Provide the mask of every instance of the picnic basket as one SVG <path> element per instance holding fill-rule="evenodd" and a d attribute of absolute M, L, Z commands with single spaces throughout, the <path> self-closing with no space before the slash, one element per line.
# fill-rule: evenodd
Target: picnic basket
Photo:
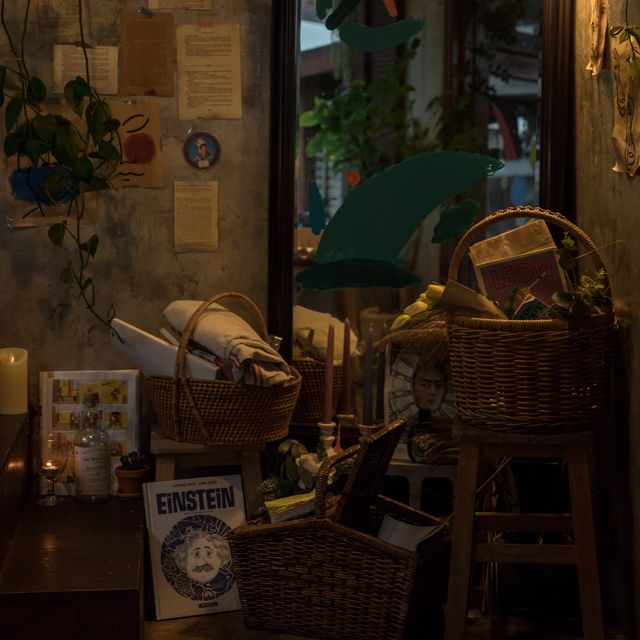
<path fill-rule="evenodd" d="M 293 358 L 292 363 L 301 376 L 300 391 L 291 422 L 305 424 L 317 423 L 321 421 L 324 403 L 325 367 L 325 362 L 308 357 Z M 342 366 L 333 364 L 333 398 L 332 415 L 334 415 L 340 395 L 342 380 Z"/>
<path fill-rule="evenodd" d="M 406 422 L 400 419 L 361 439 L 360 443 L 324 461 L 317 478 L 314 515 L 274 524 L 259 520 L 251 521 L 232 532 L 229 539 L 244 619 L 247 626 L 315 638 L 338 640 L 399 640 L 411 635 L 412 628 L 420 638 L 439 637 L 436 633 L 442 624 L 442 607 L 446 592 L 449 555 L 448 527 L 442 520 L 377 494 L 379 487 Z M 376 538 L 380 522 L 386 513 L 415 524 L 442 527 L 430 544 L 411 551 Z M 331 504 L 328 479 L 333 469 L 349 460 L 353 462 L 348 478 L 336 503 Z"/>
<path fill-rule="evenodd" d="M 457 413 L 462 421 L 483 428 L 525 433 L 566 432 L 588 430 L 605 421 L 609 409 L 615 329 L 614 313 L 612 307 L 603 313 L 582 319 L 502 320 L 449 315 L 447 320 L 451 371 Z M 473 226 L 460 240 L 450 261 L 449 278 L 456 280 L 471 240 L 491 225 L 516 218 L 539 218 L 569 233 L 584 247 L 596 269 L 605 269 L 597 247 L 585 232 L 560 214 L 543 209 L 523 206 L 506 209 L 491 214 Z"/>
<path fill-rule="evenodd" d="M 144 380 L 163 434 L 172 439 L 196 444 L 219 445 L 242 445 L 259 444 L 280 440 L 288 434 L 289 425 L 300 387 L 301 379 L 299 373 L 291 367 L 292 378 L 283 384 L 265 387 L 250 385 L 223 380 L 190 379 L 185 376 L 185 359 L 187 346 L 199 318 L 210 305 L 223 299 L 231 298 L 240 302 L 258 333 L 263 339 L 267 337 L 267 329 L 261 312 L 252 300 L 243 294 L 235 292 L 224 292 L 216 295 L 200 305 L 190 318 L 182 333 L 176 356 L 174 376 L 149 376 Z"/>

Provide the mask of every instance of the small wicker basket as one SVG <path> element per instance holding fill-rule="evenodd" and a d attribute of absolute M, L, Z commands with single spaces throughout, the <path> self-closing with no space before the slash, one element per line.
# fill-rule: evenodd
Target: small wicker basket
<path fill-rule="evenodd" d="M 303 424 L 314 424 L 321 421 L 324 404 L 325 362 L 309 358 L 296 358 L 292 361 L 302 378 L 299 396 L 293 414 L 292 422 Z M 342 366 L 333 364 L 333 397 L 332 416 L 335 413 L 342 385 Z"/>
<path fill-rule="evenodd" d="M 175 376 L 151 376 L 144 380 L 161 428 L 165 436 L 172 439 L 197 444 L 220 445 L 239 445 L 260 444 L 279 440 L 287 436 L 290 422 L 301 384 L 300 374 L 292 367 L 292 379 L 281 385 L 261 387 L 221 380 L 188 379 L 185 374 L 186 347 L 199 318 L 211 304 L 225 298 L 233 298 L 242 302 L 260 336 L 266 339 L 267 331 L 263 316 L 257 306 L 245 295 L 235 292 L 226 292 L 214 296 L 198 308 L 190 318 L 181 336 L 176 358 Z"/>
<path fill-rule="evenodd" d="M 548 319 L 534 320 L 505 320 L 448 316 L 448 327 L 451 371 L 457 412 L 461 420 L 477 427 L 523 433 L 564 432 L 588 430 L 605 421 L 609 408 L 615 329 L 615 318 L 612 310 L 581 320 Z M 586 247 L 597 269 L 605 268 L 594 242 L 577 226 L 559 214 L 534 207 L 517 207 L 499 211 L 480 221 L 465 234 L 457 245 L 450 263 L 449 278 L 456 280 L 470 242 L 479 232 L 496 223 L 514 218 L 538 218 L 553 224 L 570 233 Z"/>

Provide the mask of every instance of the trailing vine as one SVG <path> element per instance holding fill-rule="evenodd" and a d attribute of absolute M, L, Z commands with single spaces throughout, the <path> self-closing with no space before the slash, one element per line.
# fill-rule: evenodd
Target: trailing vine
<path fill-rule="evenodd" d="M 631 25 L 629 19 L 629 0 L 625 0 L 625 20 L 624 25 L 612 26 L 609 31 L 612 38 L 617 38 L 620 45 L 625 42 L 629 42 L 630 54 L 627 60 L 629 75 L 632 80 L 640 74 L 640 27 Z"/>
<path fill-rule="evenodd" d="M 7 100 L 5 112 L 5 135 L 3 149 L 7 157 L 16 157 L 17 168 L 15 172 L 28 185 L 33 206 L 25 215 L 46 216 L 46 206 L 66 206 L 66 216 L 74 221 L 56 222 L 49 227 L 48 236 L 53 245 L 62 247 L 66 238 L 73 246 L 74 257 L 61 270 L 59 277 L 63 283 L 75 285 L 86 308 L 99 322 L 110 328 L 116 312 L 112 303 L 103 315 L 96 308 L 96 295 L 94 279 L 86 274 L 90 263 L 98 251 L 99 237 L 94 234 L 85 239 L 82 227 L 85 210 L 85 194 L 114 187 L 110 181 L 123 155 L 118 131 L 121 123 L 112 117 L 110 107 L 90 83 L 90 68 L 84 31 L 82 0 L 77 3 L 81 45 L 85 64 L 85 77 L 78 76 L 64 86 L 64 100 L 78 118 L 76 122 L 62 115 L 48 113 L 45 106 L 48 94 L 45 82 L 30 73 L 25 54 L 25 46 L 30 20 L 31 0 L 26 0 L 19 40 L 15 38 L 5 16 L 6 0 L 0 0 L 0 22 L 11 56 L 0 68 L 0 106 Z"/>

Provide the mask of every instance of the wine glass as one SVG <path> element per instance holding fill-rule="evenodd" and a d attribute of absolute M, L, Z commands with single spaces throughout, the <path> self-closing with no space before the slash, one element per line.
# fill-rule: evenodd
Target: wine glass
<path fill-rule="evenodd" d="M 56 506 L 62 502 L 55 493 L 55 483 L 66 468 L 67 460 L 67 445 L 65 437 L 56 438 L 55 433 L 50 433 L 47 438 L 47 443 L 42 455 L 42 459 L 40 467 L 40 475 L 47 481 L 48 487 L 47 495 L 38 500 L 38 504 L 44 506 Z"/>

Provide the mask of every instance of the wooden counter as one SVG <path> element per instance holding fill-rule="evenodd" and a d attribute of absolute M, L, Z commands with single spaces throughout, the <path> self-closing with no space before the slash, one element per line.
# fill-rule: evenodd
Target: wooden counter
<path fill-rule="evenodd" d="M 144 518 L 142 501 L 124 502 L 112 498 L 108 503 L 84 504 L 71 501 L 56 507 L 42 507 L 30 502 L 25 509 L 0 575 L 0 614 L 2 638 L 46 638 L 50 640 L 113 640 L 138 640 L 142 637 L 143 607 Z"/>

